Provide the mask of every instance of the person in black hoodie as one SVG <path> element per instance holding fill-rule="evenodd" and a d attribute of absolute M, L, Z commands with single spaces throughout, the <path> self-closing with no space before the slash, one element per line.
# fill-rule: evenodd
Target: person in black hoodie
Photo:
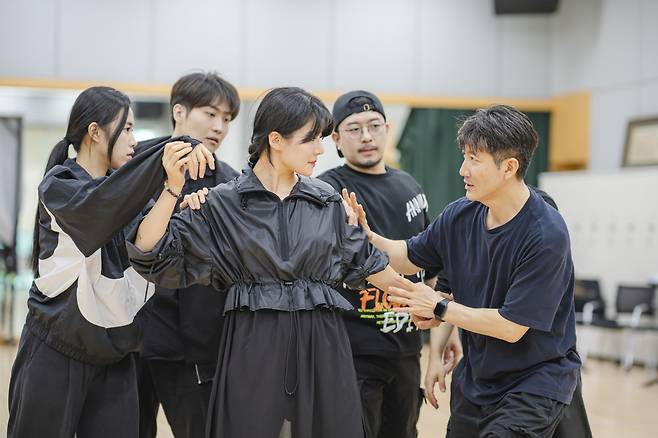
<path fill-rule="evenodd" d="M 39 202 L 34 232 L 33 267 L 35 277 L 29 292 L 27 317 L 10 380 L 8 437 L 138 437 L 138 406 L 134 356 L 141 339 L 140 309 L 154 291 L 129 265 L 125 244 L 126 227 L 140 214 L 155 191 L 160 189 L 161 197 L 174 198 L 170 187 L 163 189 L 165 170 L 170 173 L 174 167 L 188 166 L 193 154 L 197 163 L 214 165 L 212 155 L 201 144 L 190 154 L 197 141 L 187 138 L 176 138 L 156 144 L 133 157 L 135 142 L 132 132 L 134 120 L 127 95 L 108 87 L 92 87 L 82 92 L 73 104 L 65 137 L 54 148 L 47 163 L 45 175 L 38 189 Z M 74 160 L 67 157 L 70 144 L 78 154 Z M 190 169 L 192 175 L 198 176 L 198 169 Z"/>
<path fill-rule="evenodd" d="M 358 289 L 367 281 L 383 289 L 408 282 L 389 267 L 387 256 L 369 244 L 353 213 L 347 216 L 345 200 L 328 184 L 310 177 L 319 155 L 324 151 L 321 139 L 332 133 L 332 116 L 319 99 L 298 88 L 277 88 L 264 97 L 256 113 L 248 167 L 238 179 L 214 187 L 199 211 L 186 210 L 171 217 L 174 205 L 158 201 L 127 242 L 131 262 L 136 270 L 163 287 L 186 287 L 192 284 L 210 284 L 218 290 L 227 290 L 224 327 L 210 408 L 207 437 L 270 437 L 285 436 L 327 438 L 355 438 L 363 436 L 360 402 L 347 334 L 339 310 L 353 308 L 336 289 L 342 282 Z"/>
<path fill-rule="evenodd" d="M 210 286 L 193 285 L 184 289 L 169 289 L 156 286 L 156 293 L 145 310 L 148 316 L 142 349 L 138 363 L 138 375 L 140 410 L 140 438 L 155 438 L 157 431 L 157 411 L 160 403 L 174 435 L 178 438 L 202 436 L 204 431 L 213 375 L 215 371 L 222 324 L 225 293 L 219 293 Z M 198 139 L 215 154 L 228 133 L 230 124 L 239 113 L 240 101 L 236 89 L 228 82 L 214 73 L 197 72 L 183 76 L 172 87 L 170 105 L 174 129 L 172 137 L 183 135 Z M 226 163 L 215 158 L 215 169 L 207 168 L 204 176 L 195 180 L 188 177 L 181 193 L 187 196 L 186 201 L 197 209 L 205 193 L 196 194 L 200 190 L 213 187 L 236 178 L 239 174 Z M 140 143 L 139 149 L 164 141 L 171 137 L 162 137 Z"/>

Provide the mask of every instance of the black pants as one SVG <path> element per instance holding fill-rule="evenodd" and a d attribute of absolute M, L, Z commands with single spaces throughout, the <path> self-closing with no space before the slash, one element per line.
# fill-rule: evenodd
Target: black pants
<path fill-rule="evenodd" d="M 390 358 L 379 356 L 355 356 L 354 361 L 361 398 L 363 411 L 366 438 L 414 438 L 418 435 L 416 427 L 423 398 L 423 393 L 420 387 L 420 365 L 418 356 L 410 356 L 395 358 Z"/>
<path fill-rule="evenodd" d="M 248 311 L 230 310 L 225 319 L 217 371 L 213 384 L 215 389 L 211 398 L 209 438 L 277 438 L 284 429 L 294 438 L 363 438 L 362 412 L 350 346 L 342 315 L 337 311 L 319 308 L 292 312 L 268 310 Z"/>
<path fill-rule="evenodd" d="M 562 418 L 552 438 L 592 438 L 592 434 L 589 423 L 582 395 L 582 382 L 579 374 L 577 386 L 574 392 L 570 405 L 565 408 Z"/>
<path fill-rule="evenodd" d="M 543 397 L 527 393 L 507 393 L 499 403 L 481 406 L 472 403 L 464 397 L 459 388 L 457 376 L 453 376 L 450 401 L 451 413 L 447 428 L 446 438 L 497 438 L 518 437 L 551 438 L 556 430 L 564 412 L 565 404 Z"/>
<path fill-rule="evenodd" d="M 28 330 L 24 330 L 12 370 L 9 394 L 9 418 L 7 436 L 15 438 L 71 438 L 75 435 L 79 438 L 113 438 L 117 437 L 136 438 L 138 434 L 138 411 L 137 388 L 134 357 L 129 355 L 117 363 L 109 365 L 93 365 L 75 360 L 53 349 L 36 337 Z"/>
<path fill-rule="evenodd" d="M 172 361 L 139 359 L 138 369 L 140 421 L 139 428 L 140 438 L 155 438 L 157 434 L 157 420 L 158 406 L 162 404 L 165 415 L 175 438 L 193 438 L 205 436 L 205 432 L 210 395 L 212 387 L 212 378 L 208 378 L 199 372 L 195 365 L 188 364 L 183 361 Z"/>

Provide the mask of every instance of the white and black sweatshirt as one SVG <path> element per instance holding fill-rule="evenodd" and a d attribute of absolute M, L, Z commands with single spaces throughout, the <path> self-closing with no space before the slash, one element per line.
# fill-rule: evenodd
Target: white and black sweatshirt
<path fill-rule="evenodd" d="M 146 301 L 153 293 L 153 285 L 149 284 L 130 266 L 125 247 L 125 236 L 129 227 L 134 225 L 154 193 L 162 189 L 166 174 L 161 164 L 164 141 L 139 153 L 117 171 L 110 172 L 105 177 L 93 178 L 71 158 L 54 167 L 45 175 L 38 188 L 39 202 L 39 253 L 38 274 L 29 291 L 27 325 L 29 330 L 51 347 L 74 359 L 94 364 L 107 364 L 116 362 L 139 347 L 142 328 L 137 314 Z M 198 144 L 195 140 L 184 136 L 185 141 Z"/>

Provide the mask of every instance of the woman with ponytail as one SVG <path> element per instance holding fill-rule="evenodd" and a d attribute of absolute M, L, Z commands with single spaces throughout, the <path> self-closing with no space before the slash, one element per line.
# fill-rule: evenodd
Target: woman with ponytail
<path fill-rule="evenodd" d="M 125 247 L 125 228 L 138 216 L 155 193 L 161 192 L 160 198 L 178 199 L 176 192 L 178 181 L 175 177 L 187 163 L 194 140 L 177 138 L 154 146 L 134 157 L 133 117 L 129 97 L 111 87 L 93 87 L 81 92 L 72 108 L 65 137 L 52 148 L 44 176 L 38 188 L 39 201 L 34 233 L 33 266 L 35 278 L 29 292 L 27 317 L 10 380 L 8 437 L 138 437 L 138 409 L 134 359 L 132 354 L 140 344 L 140 330 L 137 312 L 152 293 L 152 288 L 130 266 Z M 193 153 L 205 157 L 211 154 L 200 145 Z M 70 148 L 77 154 L 74 159 L 68 158 Z M 166 179 L 172 187 L 162 189 Z M 200 169 L 189 169 L 196 176 Z"/>
<path fill-rule="evenodd" d="M 357 288 L 369 281 L 382 289 L 406 281 L 387 265 L 387 257 L 369 244 L 365 234 L 356 224 L 356 215 L 347 216 L 343 201 L 330 185 L 310 177 L 318 157 L 324 150 L 321 140 L 332 132 L 333 118 L 320 100 L 299 88 L 279 88 L 271 91 L 263 98 L 255 116 L 248 168 L 237 179 L 213 188 L 199 211 L 186 210 L 171 217 L 172 210 L 151 210 L 134 233 L 128 237 L 128 253 L 136 270 L 164 287 L 179 288 L 194 284 L 211 284 L 216 290 L 226 290 L 225 320 L 210 407 L 208 437 L 254 438 L 283 436 L 325 438 L 355 438 L 363 436 L 359 396 L 349 343 L 340 310 L 352 308 L 335 288 L 344 283 Z"/>

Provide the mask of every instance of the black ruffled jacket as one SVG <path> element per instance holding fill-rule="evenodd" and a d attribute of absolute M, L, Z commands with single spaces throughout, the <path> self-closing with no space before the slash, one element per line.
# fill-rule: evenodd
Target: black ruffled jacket
<path fill-rule="evenodd" d="M 317 179 L 301 176 L 288 197 L 283 200 L 265 189 L 251 169 L 246 169 L 239 178 L 212 189 L 205 204 L 197 211 L 186 210 L 172 217 L 167 232 L 150 252 L 142 252 L 133 245 L 136 230 L 128 238 L 128 253 L 133 267 L 150 281 L 167 288 L 182 288 L 196 283 L 211 284 L 216 290 L 228 290 L 224 311 L 272 309 L 282 311 L 309 310 L 319 307 L 351 309 L 351 305 L 334 288 L 344 283 L 354 288 L 363 287 L 367 277 L 384 269 L 388 263 L 387 256 L 369 244 L 362 228 L 348 225 L 340 197 L 331 186 Z"/>

